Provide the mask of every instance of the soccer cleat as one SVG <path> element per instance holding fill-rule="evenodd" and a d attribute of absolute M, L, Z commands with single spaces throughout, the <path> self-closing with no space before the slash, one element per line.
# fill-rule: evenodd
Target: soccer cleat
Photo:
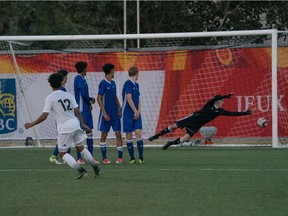
<path fill-rule="evenodd" d="M 128 162 L 131 164 L 136 164 L 136 160 L 134 159 L 132 159 Z"/>
<path fill-rule="evenodd" d="M 152 141 L 159 138 L 159 137 L 156 133 L 155 135 L 148 138 L 149 141 Z"/>
<path fill-rule="evenodd" d="M 140 163 L 138 164 L 143 164 L 145 162 L 143 158 L 139 158 L 138 162 Z"/>
<path fill-rule="evenodd" d="M 63 163 L 57 160 L 57 156 L 53 155 L 49 158 L 49 160 L 50 162 L 58 165 L 62 165 Z"/>
<path fill-rule="evenodd" d="M 82 158 L 80 158 L 77 160 L 77 164 L 81 165 L 85 164 L 85 163 Z"/>
<path fill-rule="evenodd" d="M 83 168 L 82 167 L 82 171 L 78 172 L 80 173 L 74 178 L 76 179 L 80 179 L 85 176 L 87 175 L 87 171 Z"/>
<path fill-rule="evenodd" d="M 172 145 L 173 145 L 173 142 L 167 142 L 162 148 L 162 150 L 166 150 L 167 149 Z"/>
<path fill-rule="evenodd" d="M 123 163 L 123 159 L 122 158 L 118 158 L 116 161 L 116 164 L 122 164 Z"/>
<path fill-rule="evenodd" d="M 111 162 L 111 160 L 110 162 L 108 158 L 105 158 L 103 161 L 104 164 L 110 164 Z"/>
<path fill-rule="evenodd" d="M 95 179 L 98 175 L 99 177 L 102 172 L 102 169 L 97 165 L 94 167 L 93 168 L 95 175 Z"/>

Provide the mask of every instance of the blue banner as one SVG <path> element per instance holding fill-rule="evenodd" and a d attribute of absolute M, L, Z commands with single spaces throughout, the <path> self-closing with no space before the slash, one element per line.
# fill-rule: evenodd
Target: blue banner
<path fill-rule="evenodd" d="M 16 94 L 16 90 L 15 79 L 0 79 L 0 134 L 5 134 L 10 133 L 16 130 L 17 130 L 17 123 Z"/>

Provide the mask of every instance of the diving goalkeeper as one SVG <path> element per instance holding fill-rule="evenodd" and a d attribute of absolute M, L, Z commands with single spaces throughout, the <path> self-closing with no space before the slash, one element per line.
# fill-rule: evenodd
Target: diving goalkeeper
<path fill-rule="evenodd" d="M 229 94 L 227 95 L 217 95 L 213 98 L 208 101 L 199 111 L 195 112 L 190 115 L 183 118 L 177 121 L 176 123 L 169 126 L 153 136 L 152 136 L 147 140 L 152 141 L 157 139 L 161 136 L 179 128 L 186 128 L 186 134 L 180 138 L 178 138 L 175 140 L 167 142 L 161 149 L 165 150 L 172 145 L 177 145 L 190 140 L 191 137 L 204 125 L 209 122 L 213 120 L 217 117 L 221 115 L 226 116 L 238 116 L 251 115 L 252 111 L 248 109 L 247 111 L 243 112 L 233 112 L 222 109 L 224 102 L 224 98 L 231 98 L 234 94 Z"/>

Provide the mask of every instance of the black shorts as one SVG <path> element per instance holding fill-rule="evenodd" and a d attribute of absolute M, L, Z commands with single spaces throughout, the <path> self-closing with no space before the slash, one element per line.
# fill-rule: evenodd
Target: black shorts
<path fill-rule="evenodd" d="M 196 117 L 192 115 L 194 114 L 192 114 L 177 121 L 176 124 L 178 128 L 185 128 L 187 133 L 192 137 L 202 126 L 203 125 L 198 125 L 200 124 L 196 122 L 195 118 Z"/>

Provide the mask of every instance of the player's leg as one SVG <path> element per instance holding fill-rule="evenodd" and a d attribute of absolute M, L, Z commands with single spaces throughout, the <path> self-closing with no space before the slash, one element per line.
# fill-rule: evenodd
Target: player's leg
<path fill-rule="evenodd" d="M 149 141 L 152 141 L 159 138 L 159 137 L 164 135 L 174 130 L 178 129 L 178 127 L 176 123 L 174 124 L 173 124 L 164 129 L 158 133 L 148 138 Z"/>
<path fill-rule="evenodd" d="M 49 159 L 50 162 L 55 164 L 60 165 L 63 163 L 59 161 L 58 158 L 59 152 L 58 148 L 58 144 L 55 145 L 57 146 L 55 146 L 53 154 Z"/>
<path fill-rule="evenodd" d="M 87 135 L 82 131 L 84 130 L 78 130 L 74 132 L 74 140 L 75 147 L 78 152 L 80 152 L 81 156 L 86 162 L 92 166 L 95 174 L 95 177 L 101 174 L 101 169 L 97 164 L 91 153 L 85 148 L 84 148 L 83 144 L 82 144 L 85 139 L 87 139 Z"/>
<path fill-rule="evenodd" d="M 139 155 L 139 163 L 144 163 L 143 151 L 144 149 L 144 143 L 142 137 L 142 131 L 141 129 L 137 129 L 136 131 L 135 129 L 135 134 L 137 142 L 137 147 Z"/>
<path fill-rule="evenodd" d="M 180 138 L 178 138 L 172 141 L 167 142 L 162 148 L 162 150 L 166 150 L 168 148 L 172 145 L 178 145 L 184 142 L 189 141 L 191 137 L 190 134 L 186 133 L 185 135 Z"/>
<path fill-rule="evenodd" d="M 98 130 L 101 131 L 100 144 L 100 148 L 102 156 L 103 163 L 105 164 L 109 164 L 111 163 L 107 157 L 107 152 L 106 141 L 108 133 L 110 130 L 110 121 L 105 121 L 104 117 L 100 115 L 99 117 L 98 126 Z"/>
<path fill-rule="evenodd" d="M 134 155 L 134 149 L 132 139 L 132 132 L 127 132 L 126 135 L 126 142 L 127 148 L 130 158 L 130 162 L 128 163 L 133 164 L 135 164 L 136 163 Z"/>
<path fill-rule="evenodd" d="M 110 120 L 112 128 L 115 133 L 116 138 L 117 154 L 118 154 L 117 158 L 116 163 L 121 164 L 123 161 L 123 145 L 121 133 L 121 124 L 120 119 L 118 115 L 114 116 L 113 115 L 111 119 Z"/>
<path fill-rule="evenodd" d="M 139 163 L 143 163 L 144 161 L 143 153 L 144 147 L 144 143 L 142 137 L 142 117 L 141 114 L 137 120 L 133 120 L 133 129 L 136 137 L 137 143 L 137 147 L 139 155 Z"/>
<path fill-rule="evenodd" d="M 116 163 L 119 164 L 121 164 L 123 161 L 123 145 L 121 133 L 122 132 L 119 131 L 115 132 L 116 139 L 117 151 L 117 159 Z"/>
<path fill-rule="evenodd" d="M 90 133 L 86 133 L 87 137 L 86 142 L 88 150 L 91 154 L 93 156 L 93 144 L 94 146 L 93 141 L 93 135 L 92 130 Z M 100 164 L 100 162 L 95 159 L 95 161 L 95 163 Z M 91 129 L 90 125 L 89 128 Z M 95 155 L 94 157 L 95 158 Z"/>
<path fill-rule="evenodd" d="M 63 160 L 67 164 L 72 168 L 78 171 L 79 173 L 76 179 L 79 179 L 86 175 L 87 175 L 87 171 L 77 163 L 75 159 L 69 154 L 67 152 L 68 148 L 73 144 L 73 133 L 69 133 L 71 134 L 60 134 L 58 137 L 58 141 L 59 155 Z"/>
<path fill-rule="evenodd" d="M 92 156 L 93 156 L 93 135 L 92 131 L 93 127 L 93 120 L 91 111 L 87 111 L 89 112 L 85 112 L 85 114 L 82 114 L 83 118 L 83 119 L 85 123 L 91 130 L 91 132 L 87 132 L 87 137 L 86 141 L 87 147 Z"/>
<path fill-rule="evenodd" d="M 107 157 L 107 150 L 106 141 L 108 133 L 106 132 L 101 132 L 100 145 L 101 152 L 102 156 L 103 163 L 105 164 L 109 164 L 111 163 Z"/>
<path fill-rule="evenodd" d="M 94 171 L 95 175 L 95 177 L 99 176 L 100 175 L 102 170 L 97 164 L 95 161 L 95 160 L 89 151 L 85 148 L 84 147 L 82 144 L 76 144 L 75 147 L 78 152 L 80 152 L 80 153 L 82 157 L 87 163 L 91 165 Z"/>
<path fill-rule="evenodd" d="M 126 144 L 127 148 L 130 158 L 129 164 L 135 164 L 136 162 L 134 155 L 134 148 L 132 138 L 133 126 L 133 115 L 129 115 L 126 113 L 124 113 L 122 117 L 122 128 L 124 133 L 126 133 Z"/>

